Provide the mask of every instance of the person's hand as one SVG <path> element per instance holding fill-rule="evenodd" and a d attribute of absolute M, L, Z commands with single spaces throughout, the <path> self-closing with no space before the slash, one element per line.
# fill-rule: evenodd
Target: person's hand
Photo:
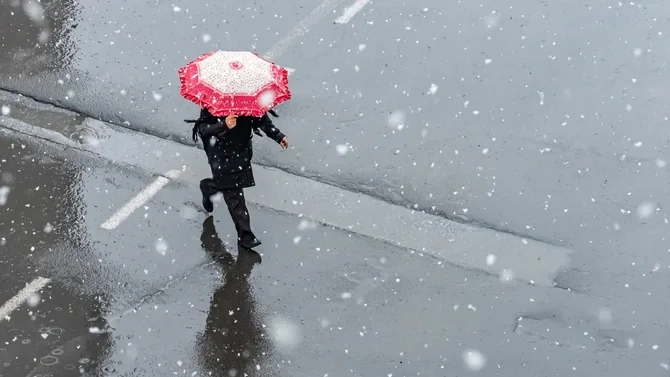
<path fill-rule="evenodd" d="M 237 115 L 232 114 L 228 116 L 227 116 L 225 120 L 225 123 L 228 129 L 230 129 L 234 128 L 237 124 Z"/>
<path fill-rule="evenodd" d="M 281 148 L 286 149 L 290 146 L 289 145 L 287 138 L 288 137 L 284 137 L 280 142 L 280 144 Z"/>

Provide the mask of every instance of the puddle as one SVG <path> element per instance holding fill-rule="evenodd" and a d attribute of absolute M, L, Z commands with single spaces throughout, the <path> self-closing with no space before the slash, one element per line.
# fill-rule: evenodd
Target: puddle
<path fill-rule="evenodd" d="M 98 131 L 90 126 L 89 122 L 85 122 L 86 116 L 55 108 L 50 110 L 47 105 L 43 105 L 44 108 L 37 109 L 26 106 L 19 101 L 13 101 L 7 101 L 6 104 L 10 108 L 10 112 L 7 116 L 25 123 L 47 129 L 56 132 L 77 143 L 85 145 L 96 145 L 103 139 L 108 137 L 100 135 Z"/>
<path fill-rule="evenodd" d="M 74 132 L 68 128 L 74 125 L 79 125 L 87 118 L 81 115 L 57 109 L 52 110 L 31 108 L 22 104 L 21 102 L 15 100 L 2 103 L 10 107 L 10 112 L 7 116 L 32 125 L 38 125 L 42 127 L 62 134 L 68 137 Z"/>
<path fill-rule="evenodd" d="M 79 124 L 74 125 L 66 128 L 67 131 L 74 130 L 70 134 L 65 136 L 72 140 L 81 144 L 94 146 L 99 144 L 101 139 L 107 138 L 108 137 L 103 137 L 94 129 L 88 126 L 88 123 L 84 124 L 79 123 Z"/>

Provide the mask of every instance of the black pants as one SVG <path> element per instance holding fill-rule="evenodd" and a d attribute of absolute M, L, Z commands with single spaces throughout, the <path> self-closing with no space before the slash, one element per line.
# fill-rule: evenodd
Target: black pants
<path fill-rule="evenodd" d="M 250 216 L 247 208 L 243 190 L 242 188 L 228 189 L 219 187 L 214 179 L 208 178 L 200 181 L 200 188 L 204 196 L 210 197 L 220 192 L 223 194 L 223 198 L 227 206 L 238 235 L 238 241 L 253 241 L 256 237 L 251 229 L 250 220 Z"/>

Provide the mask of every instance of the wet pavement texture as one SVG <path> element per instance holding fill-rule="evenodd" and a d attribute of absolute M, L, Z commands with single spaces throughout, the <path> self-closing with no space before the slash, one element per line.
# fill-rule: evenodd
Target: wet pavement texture
<path fill-rule="evenodd" d="M 35 296 L 31 296 L 0 322 L 0 376 L 162 376 L 166 375 L 261 376 L 368 376 L 373 375 L 418 376 L 476 375 L 555 376 L 632 375 L 667 376 L 667 276 L 668 264 L 631 263 L 633 271 L 610 269 L 606 261 L 584 272 L 595 284 L 587 290 L 533 286 L 454 266 L 440 259 L 314 223 L 308 219 L 252 205 L 253 226 L 264 242 L 255 252 L 231 249 L 233 228 L 225 209 L 218 205 L 213 218 L 199 212 L 197 186 L 174 180 L 113 230 L 101 229 L 102 223 L 157 178 L 140 171 L 121 167 L 93 155 L 0 128 L 1 166 L 4 198 L 0 217 L 2 305 L 35 278 L 51 279 Z M 577 272 L 568 283 L 580 281 Z M 267 186 L 251 190 L 274 190 Z"/>
<path fill-rule="evenodd" d="M 261 2 L 242 6 L 234 2 L 174 4 L 149 1 L 94 2 L 42 1 L 46 22 L 25 2 L 5 0 L 0 16 L 0 86 L 156 135 L 188 141 L 189 129 L 181 120 L 194 117 L 197 109 L 179 96 L 177 68 L 206 51 L 217 49 L 250 49 L 271 55 L 279 64 L 296 69 L 290 80 L 295 98 L 281 107 L 277 125 L 290 136 L 293 154 L 262 148 L 256 154 L 258 162 L 404 205 L 409 205 L 450 217 L 578 249 L 609 241 L 615 222 L 625 228 L 629 218 L 619 212 L 648 200 L 658 202 L 666 192 L 666 173 L 655 168 L 667 159 L 666 90 L 662 84 L 668 52 L 666 43 L 668 9 L 660 0 L 646 3 L 604 3 L 508 1 L 502 3 L 370 2 L 347 25 L 333 22 L 349 4 L 343 0 L 327 0 L 320 4 L 295 0 L 281 8 Z M 51 31 L 44 45 L 36 45 L 42 29 Z"/>
<path fill-rule="evenodd" d="M 290 79 L 295 98 L 281 107 L 277 125 L 291 137 L 292 154 L 257 147 L 258 162 L 398 203 L 572 248 L 571 267 L 555 277 L 556 289 L 500 282 L 497 277 L 457 268 L 445 262 L 264 208 L 252 208 L 253 223 L 263 238 L 262 263 L 253 267 L 249 281 L 241 278 L 255 261 L 253 255 L 215 257 L 223 248 L 210 239 L 215 226 L 221 239 L 230 243 L 232 227 L 222 207 L 209 225 L 197 210 L 197 187 L 174 181 L 114 230 L 100 229 L 102 222 L 156 178 L 142 172 L 120 167 L 77 151 L 0 130 L 0 187 L 11 188 L 0 211 L 0 306 L 37 278 L 49 278 L 37 301 L 33 295 L 0 326 L 0 376 L 71 376 L 74 370 L 94 376 L 145 376 L 202 373 L 225 375 L 231 367 L 251 375 L 461 375 L 478 364 L 477 354 L 462 357 L 468 348 L 481 350 L 488 362 L 479 375 L 659 375 L 668 375 L 668 251 L 666 90 L 664 86 L 668 8 L 662 2 L 628 3 L 526 2 L 443 4 L 371 1 L 349 24 L 333 24 L 348 2 L 324 0 L 323 17 L 288 45 L 278 44 L 317 5 L 303 1 L 281 6 L 194 3 L 41 1 L 0 0 L 0 86 L 162 137 L 185 140 L 191 131 L 181 120 L 195 116 L 195 107 L 179 97 L 176 69 L 203 52 L 219 48 L 270 51 L 278 63 L 296 70 Z M 78 125 L 84 117 L 60 115 L 39 121 Z M 31 117 L 31 110 L 12 106 L 12 116 Z M 69 125 L 61 130 L 70 138 L 79 137 Z"/>

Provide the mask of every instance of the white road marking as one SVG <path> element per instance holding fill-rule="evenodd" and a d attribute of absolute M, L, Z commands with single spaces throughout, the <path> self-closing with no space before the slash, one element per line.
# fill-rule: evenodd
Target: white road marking
<path fill-rule="evenodd" d="M 49 278 L 38 277 L 21 290 L 1 307 L 0 308 L 0 322 L 6 319 L 9 319 L 9 315 L 15 310 L 23 304 L 30 296 L 43 288 L 51 281 Z"/>
<path fill-rule="evenodd" d="M 265 58 L 272 61 L 282 55 L 293 42 L 297 38 L 304 36 L 309 30 L 313 26 L 329 13 L 332 12 L 335 8 L 342 0 L 323 0 L 320 5 L 316 8 L 304 19 L 300 22 L 282 39 L 278 42 L 269 50 L 264 55 Z"/>
<path fill-rule="evenodd" d="M 335 23 L 342 24 L 348 23 L 356 14 L 362 10 L 369 1 L 370 0 L 357 0 L 349 7 L 345 8 L 342 15 L 335 20 Z"/>
<path fill-rule="evenodd" d="M 151 184 L 129 201 L 100 226 L 103 228 L 109 230 L 114 229 L 126 219 L 135 211 L 160 191 L 165 186 L 170 182 L 170 180 L 178 177 L 181 172 L 177 170 L 171 170 L 165 175 L 171 179 L 162 176 L 159 177 Z"/>

